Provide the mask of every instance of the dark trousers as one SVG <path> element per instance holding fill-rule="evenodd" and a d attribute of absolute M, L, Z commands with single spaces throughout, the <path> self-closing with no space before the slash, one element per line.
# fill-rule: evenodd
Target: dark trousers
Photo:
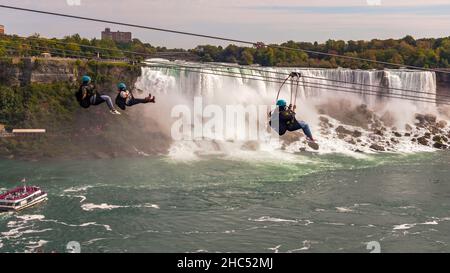
<path fill-rule="evenodd" d="M 144 104 L 149 102 L 144 99 L 139 99 L 133 98 L 129 100 L 126 104 L 128 106 L 132 106 L 138 104 L 142 104 L 140 103 Z"/>
<path fill-rule="evenodd" d="M 300 129 L 302 129 L 304 133 L 307 137 L 311 139 L 313 138 L 312 135 L 310 128 L 308 124 L 302 121 L 298 122 L 299 121 L 295 120 L 287 123 L 283 122 L 282 121 L 279 125 L 279 128 L 274 128 L 278 133 L 281 136 L 285 134 L 287 130 L 288 131 L 296 131 Z"/>
<path fill-rule="evenodd" d="M 304 133 L 308 138 L 312 139 L 312 134 L 308 124 L 303 121 L 297 122 L 299 121 L 295 120 L 287 124 L 287 130 L 290 131 L 295 131 L 301 129 L 302 129 Z"/>

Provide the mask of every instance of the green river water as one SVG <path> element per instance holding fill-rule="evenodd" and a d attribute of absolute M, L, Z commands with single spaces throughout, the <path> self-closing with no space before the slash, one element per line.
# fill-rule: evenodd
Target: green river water
<path fill-rule="evenodd" d="M 29 184 L 41 186 L 49 195 L 49 200 L 44 203 L 17 213 L 0 213 L 0 252 L 52 251 L 65 253 L 67 243 L 73 240 L 80 243 L 82 252 L 369 252 L 366 247 L 368 242 L 375 241 L 380 244 L 382 252 L 450 252 L 450 152 L 437 152 L 405 155 L 393 154 L 373 155 L 358 159 L 341 155 L 298 155 L 297 159 L 286 162 L 278 160 L 237 160 L 214 158 L 188 162 L 176 161 L 166 157 L 81 161 L 42 161 L 38 162 L 0 161 L 0 188 L 4 190 L 20 185 L 20 180 L 26 176 Z"/>

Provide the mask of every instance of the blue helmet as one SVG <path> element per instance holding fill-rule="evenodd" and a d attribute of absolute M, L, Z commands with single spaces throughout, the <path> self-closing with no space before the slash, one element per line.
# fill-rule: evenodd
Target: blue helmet
<path fill-rule="evenodd" d="M 121 91 L 125 91 L 127 88 L 126 84 L 124 83 L 119 83 L 118 85 L 118 89 Z"/>
<path fill-rule="evenodd" d="M 287 104 L 285 100 L 283 99 L 281 99 L 277 101 L 276 105 L 279 106 L 286 106 Z"/>
<path fill-rule="evenodd" d="M 91 77 L 90 77 L 86 75 L 82 77 L 82 82 L 85 84 L 87 84 L 91 82 Z"/>

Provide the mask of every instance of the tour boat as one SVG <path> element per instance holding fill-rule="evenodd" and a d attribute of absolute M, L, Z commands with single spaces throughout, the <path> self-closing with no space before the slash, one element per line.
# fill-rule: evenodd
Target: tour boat
<path fill-rule="evenodd" d="M 34 186 L 29 186 L 23 185 L 25 186 L 18 187 L 1 194 L 0 195 L 0 211 L 18 211 L 30 207 L 46 200 L 47 198 L 47 193 L 43 191 L 38 187 Z"/>

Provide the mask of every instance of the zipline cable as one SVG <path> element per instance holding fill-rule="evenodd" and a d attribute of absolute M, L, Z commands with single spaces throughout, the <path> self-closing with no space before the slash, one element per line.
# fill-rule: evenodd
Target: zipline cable
<path fill-rule="evenodd" d="M 279 89 L 277 95 L 277 100 L 282 89 L 284 85 L 290 77 L 284 80 L 280 78 L 268 77 L 267 78 L 276 80 L 274 81 L 268 81 L 263 78 L 253 78 L 241 77 L 244 76 L 255 76 L 253 75 L 247 74 L 228 71 L 217 71 L 219 72 L 241 76 L 236 78 L 255 80 L 259 80 L 267 82 L 273 82 L 282 84 Z M 304 83 L 320 85 L 321 86 L 341 88 L 352 89 L 356 91 L 364 91 L 364 89 L 357 89 L 353 87 L 349 87 L 339 86 L 327 84 L 310 82 L 305 80 Z M 191 69 L 204 69 L 196 67 L 180 65 L 176 64 L 159 63 L 167 68 L 171 68 L 180 67 Z M 406 94 L 395 94 L 400 95 L 407 97 L 418 98 L 427 98 L 422 96 L 417 96 Z M 438 95 L 434 93 L 425 93 L 427 94 L 439 97 L 450 97 L 445 95 Z M 450 99 L 440 99 L 439 101 L 449 101 Z M 415 91 L 420 94 L 424 94 L 419 91 Z M 372 90 L 368 90 L 370 91 L 377 92 L 379 91 Z M 149 66 L 152 67 L 153 65 Z M 261 76 L 256 76 L 259 77 Z"/>
<path fill-rule="evenodd" d="M 418 102 L 432 103 L 434 104 L 438 102 L 443 105 L 450 105 L 450 101 L 446 101 L 436 100 L 429 98 L 422 97 L 418 98 L 411 98 L 408 96 L 392 94 L 381 94 L 375 91 L 367 90 L 362 90 L 356 91 L 348 88 L 342 87 L 331 88 L 323 87 L 322 85 L 314 83 L 309 83 L 304 85 L 305 87 L 318 88 L 322 90 L 327 90 L 340 92 L 351 93 L 361 95 L 368 95 L 382 97 L 400 99 Z M 177 70 L 209 75 L 224 76 L 233 78 L 237 78 L 255 80 L 268 82 L 275 83 L 282 83 L 282 81 L 277 81 L 258 79 L 237 77 L 229 74 L 221 74 L 192 69 L 189 69 L 181 67 L 160 67 L 163 68 L 168 68 L 172 69 Z"/>
<path fill-rule="evenodd" d="M 432 95 L 435 93 L 423 91 L 408 89 L 391 87 L 369 84 L 353 82 L 346 81 L 333 79 L 329 79 L 320 77 L 307 76 L 303 75 L 304 78 L 306 78 L 318 80 L 335 82 L 347 84 L 358 85 L 369 87 L 379 88 L 383 90 L 394 90 L 406 92 L 421 93 L 426 93 Z M 273 71 L 262 69 L 257 69 L 250 67 L 240 66 L 234 66 L 226 65 L 218 63 L 214 63 L 212 64 L 208 63 L 207 62 L 208 66 L 214 67 L 214 66 L 230 68 L 238 68 L 248 70 L 259 71 L 257 72 L 276 74 L 286 76 L 290 74 L 282 72 L 277 71 Z M 110 49 L 102 47 L 91 46 L 69 42 L 62 42 L 61 40 L 60 44 L 73 45 L 77 45 L 81 47 L 85 47 L 97 49 L 102 50 L 107 50 L 120 51 L 124 52 L 139 55 L 143 53 L 131 51 L 123 51 L 119 49 Z M 450 97 L 450 95 L 441 95 L 446 96 Z M 53 39 L 49 41 L 54 41 Z M 109 56 L 111 55 L 106 55 Z"/>
<path fill-rule="evenodd" d="M 385 94 L 381 94 L 375 91 L 371 90 L 353 89 L 348 87 L 336 86 L 330 85 L 331 88 L 324 87 L 324 84 L 305 82 L 304 87 L 316 88 L 320 88 L 322 90 L 327 90 L 340 92 L 351 93 L 361 95 L 369 95 L 381 97 L 401 99 L 417 102 L 438 103 L 446 105 L 450 105 L 449 101 L 445 100 L 441 100 L 421 97 L 408 95 Z M 187 71 L 202 74 L 206 74 L 219 76 L 223 76 L 242 79 L 260 81 L 274 83 L 283 83 L 282 81 L 272 80 L 267 80 L 262 78 L 258 78 L 242 77 L 244 75 L 236 76 L 232 74 L 228 71 L 218 71 L 222 73 L 204 72 L 202 67 L 189 67 L 187 68 L 183 66 L 169 65 L 168 67 L 167 63 L 162 63 L 161 62 L 162 66 L 149 66 L 152 67 L 156 67 Z"/>
<path fill-rule="evenodd" d="M 361 90 L 364 94 L 364 91 L 372 91 L 373 93 L 373 90 L 367 90 L 357 89 L 346 87 L 331 85 L 322 84 L 309 82 L 303 82 L 305 83 L 314 84 L 314 88 L 319 88 L 323 86 L 338 88 L 342 89 L 343 88 L 348 90 L 351 89 L 357 91 L 361 94 Z M 234 77 L 237 78 L 247 79 L 254 80 L 259 80 L 267 82 L 272 82 L 281 83 L 278 81 L 268 81 L 263 78 L 245 78 L 241 76 L 245 75 L 254 76 L 256 75 L 242 74 L 244 73 L 237 73 L 229 71 L 218 71 L 221 72 L 231 74 L 237 74 L 241 77 Z M 162 64 L 166 66 L 170 66 L 172 68 L 175 66 L 180 66 L 186 68 L 203 69 L 205 69 L 201 67 L 183 66 L 178 64 L 166 63 L 152 61 L 149 63 L 155 63 Z M 411 98 L 424 99 L 424 97 L 401 94 L 401 97 L 396 96 L 395 98 Z M 446 100 L 441 100 L 435 99 L 435 101 L 425 101 L 428 102 L 439 102 L 448 101 Z M 282 83 L 282 85 L 279 91 L 280 91 L 287 79 Z M 272 78 L 278 80 L 280 80 L 280 78 L 270 77 L 267 78 Z M 59 53 L 57 54 L 65 55 L 67 55 L 63 53 Z M 223 74 L 213 74 L 216 75 L 222 75 L 223 77 Z M 86 56 L 78 56 L 81 57 L 86 58 Z M 291 102 L 292 100 L 292 93 L 291 95 Z M 28 44 L 24 44 L 29 46 L 31 46 Z M 296 91 L 296 96 L 294 97 L 297 97 L 297 93 Z M 378 92 L 377 95 L 381 95 Z M 263 77 L 261 76 L 256 76 L 258 77 Z M 277 94 L 277 98 L 278 100 L 278 96 Z M 64 49 L 59 49 L 62 50 Z"/>
<path fill-rule="evenodd" d="M 86 17 L 67 14 L 46 11 L 5 5 L 0 5 L 0 8 L 3 8 L 29 12 L 62 17 L 74 19 L 90 21 L 124 26 L 169 33 L 192 36 L 211 39 L 244 44 L 260 47 L 265 47 L 289 50 L 292 51 L 297 51 L 326 56 L 354 60 L 386 65 L 427 71 L 431 71 L 441 73 L 450 74 L 450 71 L 446 71 L 437 69 L 433 69 L 416 66 L 374 60 L 365 58 L 355 57 L 343 55 L 316 51 L 297 48 L 293 48 L 279 45 L 267 45 L 261 42 L 254 42 L 217 36 L 201 34 L 190 32 L 169 29 L 135 24 L 121 22 L 109 20 Z"/>

